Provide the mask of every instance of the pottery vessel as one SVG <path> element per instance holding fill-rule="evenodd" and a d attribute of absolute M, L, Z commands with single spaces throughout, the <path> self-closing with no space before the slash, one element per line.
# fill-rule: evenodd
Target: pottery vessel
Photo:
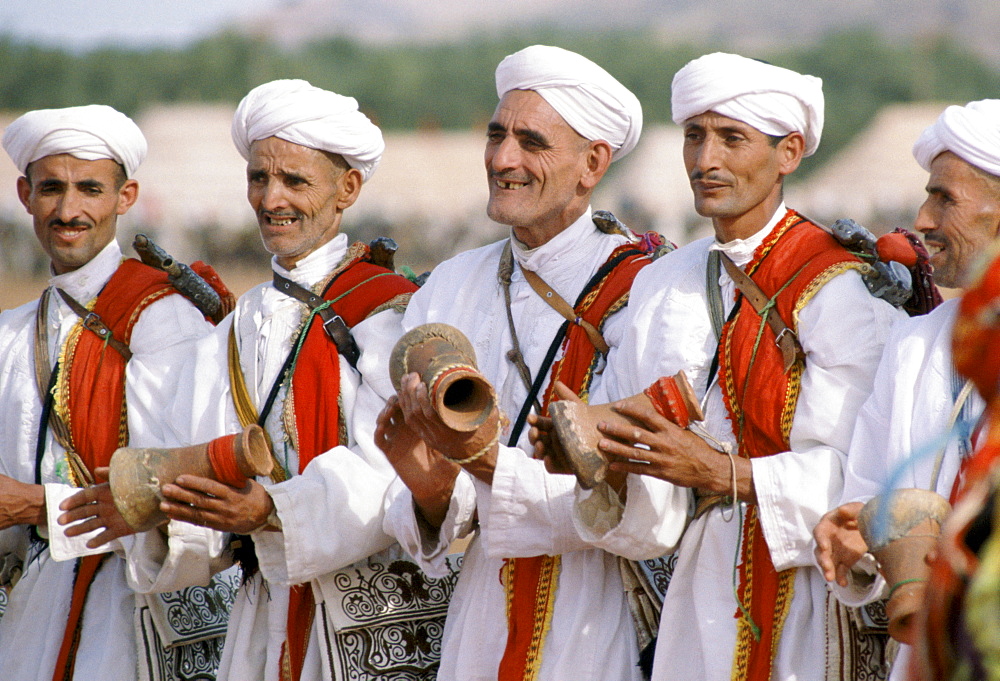
<path fill-rule="evenodd" d="M 640 424 L 613 410 L 611 404 L 591 405 L 564 400 L 549 404 L 549 414 L 552 419 L 553 429 L 567 464 L 573 471 L 581 487 L 589 489 L 604 481 L 608 468 L 608 457 L 596 446 L 603 436 L 596 426 L 602 422 L 636 425 Z M 682 371 L 672 377 L 662 377 L 643 392 L 620 401 L 626 405 L 630 404 L 652 406 L 663 416 L 684 429 L 692 422 L 704 419 L 692 388 Z"/>
<path fill-rule="evenodd" d="M 467 433 L 475 431 L 483 425 L 494 411 L 496 404 L 495 393 L 492 386 L 478 371 L 473 347 L 461 331 L 447 324 L 431 323 L 416 327 L 402 336 L 394 347 L 390 359 L 390 377 L 395 388 L 399 390 L 402 377 L 409 373 L 418 373 L 426 386 L 432 406 L 447 426 L 453 430 Z"/>
<path fill-rule="evenodd" d="M 171 449 L 145 448 L 120 448 L 114 452 L 110 463 L 109 482 L 115 505 L 127 524 L 137 531 L 145 531 L 164 523 L 169 519 L 158 509 L 161 498 L 160 488 L 183 474 L 199 476 L 241 487 L 252 477 L 270 474 L 273 465 L 271 453 L 263 429 L 252 423 L 240 433 L 224 436 L 208 443 Z"/>
<path fill-rule="evenodd" d="M 898 489 L 871 499 L 861 510 L 858 517 L 858 526 L 870 552 L 874 555 L 890 590 L 886 611 L 889 622 L 889 634 L 898 641 L 912 645 L 916 638 L 916 614 L 923 606 L 930 569 L 926 560 L 929 552 L 937 545 L 943 522 L 952 509 L 949 502 L 936 492 L 918 489 Z"/>

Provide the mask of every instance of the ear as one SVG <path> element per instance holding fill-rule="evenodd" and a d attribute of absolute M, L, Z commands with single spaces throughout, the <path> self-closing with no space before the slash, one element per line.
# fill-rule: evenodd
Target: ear
<path fill-rule="evenodd" d="M 119 197 L 118 206 L 115 212 L 119 215 L 124 215 L 134 204 L 138 197 L 139 186 L 137 181 L 133 179 L 127 179 L 118 190 Z"/>
<path fill-rule="evenodd" d="M 18 197 L 20 201 L 25 208 L 28 214 L 32 214 L 30 203 L 32 188 L 31 184 L 27 177 L 21 175 L 16 182 L 16 188 Z"/>
<path fill-rule="evenodd" d="M 783 177 L 797 170 L 804 156 L 805 144 L 804 137 L 801 132 L 796 131 L 788 134 L 783 139 L 778 142 L 777 147 L 779 166 L 779 172 Z"/>
<path fill-rule="evenodd" d="M 350 168 L 342 174 L 338 181 L 340 188 L 340 192 L 337 203 L 338 210 L 342 211 L 353 205 L 359 196 L 363 183 L 363 177 L 360 171 L 355 168 Z"/>
<path fill-rule="evenodd" d="M 590 142 L 584 152 L 585 169 L 580 181 L 581 186 L 588 190 L 593 190 L 604 176 L 610 165 L 613 153 L 609 144 L 604 140 Z"/>

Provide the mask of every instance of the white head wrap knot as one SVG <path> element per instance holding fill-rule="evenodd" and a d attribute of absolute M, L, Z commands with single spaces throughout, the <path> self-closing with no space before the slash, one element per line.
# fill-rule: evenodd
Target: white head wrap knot
<path fill-rule="evenodd" d="M 255 141 L 274 136 L 292 143 L 341 155 L 350 166 L 359 170 L 365 181 L 374 173 L 385 147 L 381 132 L 359 109 L 355 99 L 315 87 L 304 80 L 276 80 L 259 86 L 250 91 L 239 104 L 234 116 L 231 131 L 233 141 L 244 159 L 249 160 L 251 144 Z"/>
<path fill-rule="evenodd" d="M 108 106 L 102 105 L 89 105 L 75 107 L 29 111 L 10 124 L 3 133 L 2 145 L 22 174 L 30 163 L 46 156 L 68 154 L 83 160 L 111 159 L 124 166 L 127 177 L 132 177 L 147 154 L 147 142 L 139 129 L 129 117 Z"/>
<path fill-rule="evenodd" d="M 948 106 L 932 125 L 925 129 L 913 147 L 913 155 L 921 166 L 930 173 L 931 162 L 942 152 L 950 151 L 966 162 L 992 175 L 1000 177 L 1000 99 L 986 99 L 972 102 L 964 106 Z"/>
<path fill-rule="evenodd" d="M 812 155 L 819 145 L 824 121 L 824 99 L 821 79 L 737 55 L 724 53 L 713 53 L 691 61 L 675 74 L 672 84 L 672 118 L 679 126 L 692 117 L 711 111 L 747 124 L 768 135 L 784 136 L 792 132 L 801 132 L 805 139 L 804 156 Z"/>
<path fill-rule="evenodd" d="M 510 90 L 531 90 L 537 92 L 581 136 L 592 141 L 602 140 L 608 142 L 613 151 L 612 161 L 617 160 L 630 152 L 638 143 L 642 126 L 642 113 L 641 104 L 634 94 L 601 67 L 583 56 L 558 47 L 534 45 L 506 57 L 498 66 L 495 74 L 497 94 L 501 97 Z"/>

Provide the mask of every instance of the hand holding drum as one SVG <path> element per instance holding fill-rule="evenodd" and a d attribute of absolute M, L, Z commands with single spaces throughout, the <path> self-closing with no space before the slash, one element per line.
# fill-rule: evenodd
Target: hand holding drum
<path fill-rule="evenodd" d="M 879 568 L 890 588 L 886 610 L 889 622 L 888 629 L 890 636 L 899 642 L 913 644 L 917 637 L 915 615 L 923 606 L 930 569 L 926 557 L 936 545 L 945 519 L 951 510 L 949 502 L 936 492 L 918 489 L 898 489 L 872 499 L 861 510 L 858 517 L 858 527 L 870 551 L 879 563 Z"/>
<path fill-rule="evenodd" d="M 606 455 L 599 449 L 598 443 L 603 436 L 596 427 L 600 422 L 630 424 L 635 422 L 617 412 L 612 404 L 591 405 L 562 399 L 550 404 L 549 411 L 552 421 L 552 427 L 566 459 L 565 463 L 572 469 L 581 487 L 589 490 L 604 480 L 607 474 L 609 462 Z M 691 422 L 703 420 L 702 413 L 686 375 L 682 371 L 671 377 L 662 377 L 641 393 L 620 401 L 625 404 L 644 401 L 651 404 L 659 414 L 681 428 L 687 428 Z"/>
<path fill-rule="evenodd" d="M 109 482 L 115 506 L 128 525 L 137 531 L 145 531 L 167 522 L 168 518 L 159 509 L 161 498 L 160 488 L 183 474 L 188 474 L 211 479 L 235 487 L 243 487 L 249 479 L 259 475 L 269 475 L 273 466 L 271 453 L 263 428 L 252 423 L 240 433 L 227 435 L 203 444 L 170 449 L 142 448 L 120 448 L 113 454 L 110 465 Z"/>
<path fill-rule="evenodd" d="M 402 336 L 394 348 L 390 358 L 390 377 L 395 388 L 399 392 L 403 376 L 416 372 L 424 384 L 433 410 L 452 434 L 446 438 L 453 446 L 445 446 L 441 451 L 446 457 L 458 463 L 471 463 L 477 454 L 463 458 L 453 458 L 447 455 L 451 450 L 480 453 L 489 448 L 499 435 L 501 420 L 493 387 L 477 370 L 474 348 L 461 331 L 447 324 L 431 323 L 416 327 Z M 437 446 L 450 444 L 438 442 Z"/>

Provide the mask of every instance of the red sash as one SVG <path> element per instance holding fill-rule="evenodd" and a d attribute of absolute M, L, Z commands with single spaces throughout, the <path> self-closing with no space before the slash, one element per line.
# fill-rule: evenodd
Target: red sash
<path fill-rule="evenodd" d="M 720 342 L 719 381 L 741 455 L 748 458 L 768 456 L 787 451 L 804 365 L 800 360 L 785 374 L 782 356 L 770 327 L 744 300 L 735 316 L 724 325 Z M 830 278 L 860 263 L 858 258 L 844 249 L 827 233 L 790 210 L 758 248 L 745 271 L 768 296 L 777 299 L 776 310 L 793 331 L 797 325 L 797 313 Z M 771 678 L 771 668 L 793 593 L 795 569 L 776 572 L 760 525 L 757 506 L 749 507 L 743 530 L 736 651 L 734 656 L 733 679 L 764 681 Z"/>
<path fill-rule="evenodd" d="M 102 339 L 78 324 L 67 339 L 62 364 L 56 386 L 55 409 L 69 428 L 71 446 L 89 471 L 108 466 L 114 450 L 128 444 L 127 414 L 125 398 L 125 379 L 126 359 Z M 169 282 L 166 273 L 146 265 L 135 259 L 125 259 L 98 296 L 92 310 L 111 330 L 114 338 L 128 345 L 135 324 L 143 310 L 155 301 L 178 292 Z M 108 554 L 80 558 L 74 584 L 69 614 L 53 677 L 57 681 L 72 678 L 82 622 L 81 617 L 90 585 L 101 563 Z M 193 269 L 208 280 L 218 291 L 228 293 L 213 269 L 199 262 L 192 265 Z M 79 487 L 87 484 L 82 480 L 74 480 Z"/>
<path fill-rule="evenodd" d="M 499 670 L 498 681 L 531 681 L 537 678 L 545 638 L 551 622 L 560 565 L 560 556 L 546 556 L 506 559 L 502 573 L 507 597 L 508 639 Z M 634 278 L 651 260 L 633 245 L 627 244 L 613 250 L 605 266 L 611 265 L 575 308 L 576 314 L 600 330 L 608 318 L 627 304 L 630 287 Z M 543 411 L 547 413 L 548 404 L 554 399 L 555 380 L 560 380 L 586 400 L 594 371 L 600 359 L 600 354 L 591 342 L 583 326 L 570 323 L 562 348 L 565 354 L 552 367 L 548 386 L 543 397 Z"/>
<path fill-rule="evenodd" d="M 295 433 L 290 434 L 298 456 L 298 473 L 302 473 L 315 457 L 347 440 L 346 425 L 343 421 L 340 402 L 340 363 L 336 345 L 330 339 L 314 314 L 304 331 L 305 337 L 294 364 L 288 400 L 294 413 Z M 353 248 L 354 258 L 340 270 L 323 295 L 348 326 L 353 327 L 371 315 L 395 303 L 406 302 L 417 287 L 410 281 L 386 268 L 367 262 L 368 248 L 357 243 Z M 301 584 L 291 587 L 287 627 L 287 640 L 282 652 L 281 671 L 282 679 L 297 681 L 300 677 L 314 615 L 314 603 L 310 584 Z M 306 405 L 301 410 L 294 405 Z"/>

